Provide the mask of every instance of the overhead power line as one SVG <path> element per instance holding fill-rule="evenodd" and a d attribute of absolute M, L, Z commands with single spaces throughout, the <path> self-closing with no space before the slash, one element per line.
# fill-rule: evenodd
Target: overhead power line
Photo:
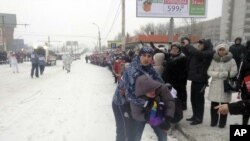
<path fill-rule="evenodd" d="M 108 37 L 114 25 L 117 20 L 117 19 L 121 12 L 120 13 L 121 2 L 120 2 L 117 10 L 114 18 L 111 26 L 107 34 L 104 39 L 106 40 Z"/>

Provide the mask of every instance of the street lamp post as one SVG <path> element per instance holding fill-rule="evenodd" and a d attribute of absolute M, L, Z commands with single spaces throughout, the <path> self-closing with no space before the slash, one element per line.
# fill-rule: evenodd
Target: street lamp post
<path fill-rule="evenodd" d="M 101 51 L 101 43 L 100 30 L 99 26 L 95 23 L 93 23 L 96 27 L 97 25 L 98 30 L 99 42 L 99 48 Z"/>

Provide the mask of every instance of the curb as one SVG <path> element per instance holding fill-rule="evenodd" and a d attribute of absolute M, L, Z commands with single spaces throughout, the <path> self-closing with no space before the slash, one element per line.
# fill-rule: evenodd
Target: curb
<path fill-rule="evenodd" d="M 180 132 L 188 141 L 197 141 L 194 137 L 189 134 L 185 133 L 182 128 L 179 124 L 176 124 L 174 128 Z"/>

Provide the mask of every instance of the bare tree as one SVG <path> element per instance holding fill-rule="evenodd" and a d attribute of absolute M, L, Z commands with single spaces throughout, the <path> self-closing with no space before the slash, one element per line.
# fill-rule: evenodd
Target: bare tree
<path fill-rule="evenodd" d="M 169 23 L 163 24 L 164 23 L 161 23 L 157 24 L 157 25 L 155 29 L 155 33 L 159 35 L 166 35 L 168 33 L 169 27 Z"/>
<path fill-rule="evenodd" d="M 156 25 L 153 23 L 149 23 L 143 26 L 141 26 L 139 30 L 135 30 L 134 33 L 136 35 L 151 35 L 153 32 L 153 34 L 162 35 L 166 35 L 169 29 L 169 23 L 163 24 L 164 23 L 160 23 Z"/>

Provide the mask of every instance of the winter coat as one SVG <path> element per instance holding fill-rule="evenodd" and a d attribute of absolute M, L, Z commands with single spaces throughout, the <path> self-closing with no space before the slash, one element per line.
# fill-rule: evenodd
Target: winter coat
<path fill-rule="evenodd" d="M 45 56 L 43 55 L 38 55 L 39 61 L 39 65 L 45 65 L 46 64 L 45 60 Z"/>
<path fill-rule="evenodd" d="M 229 51 L 224 57 L 220 57 L 217 52 L 214 55 L 212 62 L 207 72 L 210 77 L 211 75 L 212 79 L 210 85 L 208 97 L 209 100 L 215 102 L 221 102 L 226 103 L 231 101 L 231 93 L 225 93 L 224 90 L 224 86 L 223 81 L 227 79 L 229 72 L 230 74 L 230 76 L 228 77 L 232 78 L 236 76 L 237 72 L 237 67 L 235 62 L 233 58 L 232 59 L 232 55 Z"/>
<path fill-rule="evenodd" d="M 235 61 L 236 61 L 237 66 L 238 70 L 240 65 L 241 60 L 244 56 L 244 54 L 246 50 L 246 49 L 243 45 L 239 44 L 235 44 L 231 46 L 230 46 L 229 50 L 232 54 Z"/>
<path fill-rule="evenodd" d="M 164 103 L 164 116 L 167 117 L 174 117 L 175 105 L 174 99 L 170 93 L 170 92 L 167 85 L 161 83 L 150 78 L 145 75 L 142 75 L 138 77 L 136 81 L 136 87 L 135 94 L 137 98 L 141 98 L 147 100 L 153 99 L 151 98 L 146 97 L 146 93 L 152 91 L 150 90 L 155 90 L 157 95 L 156 98 L 158 102 L 161 101 Z M 139 106 L 132 103 L 130 104 L 131 108 L 131 113 L 133 118 L 138 121 L 146 121 L 145 114 L 147 114 L 149 113 L 145 113 L 145 112 L 144 108 Z"/>
<path fill-rule="evenodd" d="M 13 64 L 18 64 L 17 59 L 15 55 L 11 55 L 13 56 L 10 56 L 10 63 Z"/>
<path fill-rule="evenodd" d="M 176 85 L 180 85 L 182 84 L 186 85 L 187 79 L 187 60 L 186 56 L 182 53 L 179 54 L 175 56 L 173 55 L 168 56 L 166 60 L 166 66 L 164 70 L 164 72 L 162 76 L 165 82 L 168 83 L 172 84 L 175 88 Z"/>
<path fill-rule="evenodd" d="M 235 103 L 230 103 L 228 106 L 230 114 L 235 115 L 240 115 L 238 114 L 245 115 L 250 115 L 250 100 L 241 100 L 243 101 L 233 102 Z"/>
<path fill-rule="evenodd" d="M 250 98 L 250 94 L 247 90 L 246 84 L 244 82 L 243 84 L 244 78 L 245 77 L 249 75 L 250 75 L 250 52 L 249 50 L 246 54 L 245 58 L 242 65 L 239 77 L 239 83 L 242 84 L 241 87 L 241 98 L 244 100 L 249 100 Z"/>
<path fill-rule="evenodd" d="M 118 83 L 118 84 L 116 88 L 115 93 L 113 97 L 113 100 L 114 104 L 119 105 L 124 105 L 126 101 L 125 94 L 125 87 L 123 79 L 121 79 Z"/>
<path fill-rule="evenodd" d="M 157 73 L 159 73 L 161 76 L 164 70 L 163 64 L 165 56 L 164 53 L 156 53 L 153 58 L 154 60 L 154 66 L 153 66 Z"/>
<path fill-rule="evenodd" d="M 37 53 L 32 53 L 31 56 L 31 60 L 32 64 L 36 64 L 36 66 L 39 62 L 39 59 Z"/>
<path fill-rule="evenodd" d="M 123 74 L 124 82 L 125 82 L 125 86 L 126 90 L 125 89 L 125 94 L 129 102 L 134 104 L 137 105 L 143 106 L 145 104 L 145 100 L 143 99 L 137 98 L 135 94 L 135 84 L 137 77 L 144 74 L 152 78 L 153 79 L 163 83 L 163 81 L 161 77 L 154 69 L 152 65 L 147 66 L 143 66 L 140 64 L 140 60 L 138 56 L 136 57 L 135 57 Z"/>
<path fill-rule="evenodd" d="M 63 62 L 66 66 L 67 65 L 71 64 L 73 60 L 73 59 L 69 54 L 65 54 L 62 56 Z"/>
<path fill-rule="evenodd" d="M 194 47 L 190 45 L 186 47 L 183 48 L 183 53 L 187 56 L 188 62 L 188 80 L 195 81 L 193 82 L 207 83 L 209 76 L 208 78 L 207 71 L 213 57 L 214 52 L 209 44 L 208 46 L 205 40 L 204 46 L 204 49 L 200 51 Z"/>

